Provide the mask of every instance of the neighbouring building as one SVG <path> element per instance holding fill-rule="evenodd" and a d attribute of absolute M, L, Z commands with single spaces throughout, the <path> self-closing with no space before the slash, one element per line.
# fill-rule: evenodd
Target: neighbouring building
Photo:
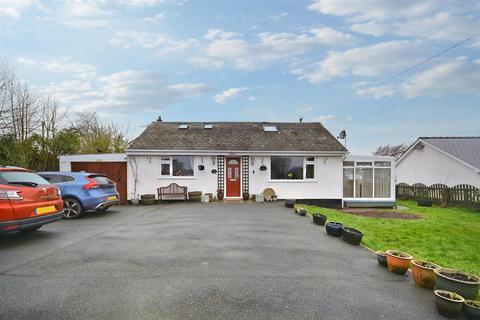
<path fill-rule="evenodd" d="M 396 182 L 410 184 L 421 183 L 429 186 L 435 184 L 443 184 L 450 187 L 461 184 L 468 184 L 480 188 L 480 137 L 419 137 L 398 160 L 396 166 Z"/>

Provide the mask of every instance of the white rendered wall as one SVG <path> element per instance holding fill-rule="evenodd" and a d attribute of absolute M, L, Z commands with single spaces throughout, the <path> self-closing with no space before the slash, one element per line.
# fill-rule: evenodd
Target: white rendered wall
<path fill-rule="evenodd" d="M 475 172 L 475 170 L 453 159 L 439 151 L 425 144 L 423 149 L 411 151 L 402 161 L 397 164 L 396 173 L 396 183 L 406 183 L 410 184 L 418 183 L 422 183 L 428 186 L 439 183 L 449 186 L 454 186 L 460 184 L 469 184 L 480 188 L 480 174 Z"/>
<path fill-rule="evenodd" d="M 270 157 L 250 156 L 249 163 L 250 194 L 258 194 L 268 187 L 273 188 L 280 199 L 290 198 L 307 199 L 341 199 L 343 191 L 343 157 L 339 156 L 335 157 L 331 156 L 326 157 L 316 156 L 315 179 L 308 181 L 302 180 L 270 181 Z M 127 165 L 128 179 L 128 198 L 131 199 L 135 193 L 139 195 L 149 193 L 157 194 L 157 188 L 166 186 L 173 182 L 183 186 L 187 186 L 189 191 L 199 191 L 216 194 L 217 188 L 217 174 L 212 174 L 211 169 L 217 169 L 216 156 L 214 165 L 211 156 L 194 156 L 194 177 L 177 177 L 166 178 L 160 176 L 160 156 L 149 156 L 129 155 Z M 267 171 L 259 171 L 263 157 L 263 162 L 267 167 Z M 198 171 L 198 165 L 202 163 L 202 158 L 205 171 Z M 137 172 L 136 185 L 134 172 Z"/>
<path fill-rule="evenodd" d="M 263 162 L 267 167 L 267 171 L 260 171 L 259 168 L 262 163 L 262 157 L 254 157 L 254 165 L 250 165 L 250 194 L 257 194 L 262 193 L 265 188 L 270 187 L 275 191 L 279 199 L 285 199 L 289 198 L 298 199 L 341 199 L 343 192 L 343 157 L 339 156 L 335 157 L 330 156 L 326 157 L 318 156 L 315 159 L 315 179 L 309 180 L 292 180 L 274 181 L 270 180 L 270 157 L 263 157 Z"/>

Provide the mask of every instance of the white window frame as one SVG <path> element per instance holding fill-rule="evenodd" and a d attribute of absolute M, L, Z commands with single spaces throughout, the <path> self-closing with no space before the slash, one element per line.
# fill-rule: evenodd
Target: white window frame
<path fill-rule="evenodd" d="M 191 157 L 193 162 L 193 175 L 191 176 L 173 176 L 173 158 L 177 156 L 177 155 L 173 156 L 161 156 L 160 161 L 160 178 L 179 179 L 191 179 L 196 177 L 195 160 L 194 156 L 186 155 L 187 157 Z M 161 168 L 163 164 L 168 164 L 169 166 L 169 174 L 167 175 L 162 175 L 162 168 Z M 178 155 L 180 157 L 184 155 Z"/>
<path fill-rule="evenodd" d="M 269 177 L 271 182 L 293 182 L 291 183 L 298 182 L 316 182 L 317 172 L 316 168 L 317 168 L 316 162 L 317 158 L 312 156 L 303 156 L 303 170 L 303 174 L 302 179 L 272 179 L 271 175 L 272 165 L 272 158 L 277 157 L 282 157 L 286 158 L 293 157 L 302 157 L 302 156 L 271 156 L 270 159 Z M 309 165 L 313 165 L 314 167 L 314 174 L 313 178 L 306 178 L 306 168 L 307 164 Z M 313 158 L 313 160 L 308 162 L 307 158 Z"/>
<path fill-rule="evenodd" d="M 343 166 L 342 173 L 343 174 L 343 169 L 348 168 L 353 168 L 353 175 L 354 179 L 353 188 L 353 197 L 344 197 L 344 199 L 390 199 L 392 196 L 392 180 L 390 181 L 391 187 L 390 194 L 390 198 L 379 198 L 375 197 L 376 193 L 375 192 L 375 173 L 376 169 L 390 169 L 390 180 L 393 174 L 392 165 L 392 161 L 380 160 L 344 160 L 344 162 L 353 162 L 353 166 Z M 372 193 L 373 197 L 367 198 L 356 197 L 356 180 L 357 168 L 372 168 Z M 384 162 L 389 163 L 389 166 L 375 166 L 375 162 Z M 362 165 L 358 166 L 357 163 L 362 163 L 371 162 L 371 165 Z M 343 184 L 342 186 L 342 196 L 343 194 Z M 343 175 L 341 180 L 343 181 Z"/>

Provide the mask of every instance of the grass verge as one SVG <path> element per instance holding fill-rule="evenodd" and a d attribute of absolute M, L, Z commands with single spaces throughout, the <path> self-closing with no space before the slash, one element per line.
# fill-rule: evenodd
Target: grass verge
<path fill-rule="evenodd" d="M 361 243 L 376 251 L 380 250 L 395 249 L 410 253 L 416 259 L 426 260 L 438 264 L 443 267 L 453 268 L 464 271 L 480 276 L 480 213 L 472 210 L 460 208 L 418 207 L 414 201 L 398 201 L 398 204 L 410 208 L 403 213 L 414 213 L 422 218 L 415 220 L 402 220 L 371 217 L 365 217 L 348 214 L 337 210 L 304 205 L 296 205 L 307 208 L 309 214 L 319 212 L 327 215 L 329 221 L 337 221 L 360 230 L 365 234 Z"/>

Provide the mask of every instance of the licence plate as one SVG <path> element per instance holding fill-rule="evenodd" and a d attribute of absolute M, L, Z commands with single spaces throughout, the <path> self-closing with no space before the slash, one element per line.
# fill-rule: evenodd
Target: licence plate
<path fill-rule="evenodd" d="M 38 215 L 42 215 L 52 213 L 52 212 L 56 212 L 57 210 L 55 206 L 48 206 L 46 207 L 40 207 L 35 209 L 35 214 Z"/>
<path fill-rule="evenodd" d="M 117 196 L 110 196 L 106 199 L 109 201 L 117 200 Z"/>

